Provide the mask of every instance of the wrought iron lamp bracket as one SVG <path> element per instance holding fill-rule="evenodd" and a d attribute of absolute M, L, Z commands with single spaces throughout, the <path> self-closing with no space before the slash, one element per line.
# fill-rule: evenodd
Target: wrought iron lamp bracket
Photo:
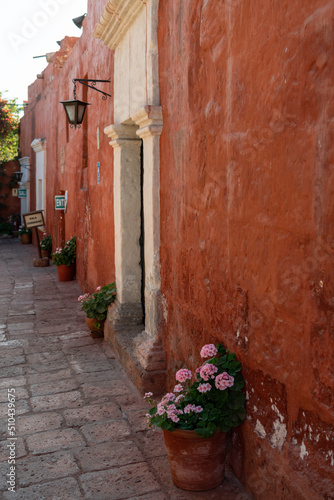
<path fill-rule="evenodd" d="M 72 81 L 74 85 L 73 91 L 74 99 L 76 99 L 76 82 L 77 82 L 103 94 L 102 99 L 105 100 L 107 99 L 107 96 L 111 97 L 111 95 L 95 87 L 97 82 L 98 83 L 109 82 L 110 84 L 111 79 L 106 80 L 102 80 L 84 79 L 76 79 L 76 78 L 72 80 Z M 88 82 L 92 83 L 91 84 L 91 85 L 87 83 Z"/>

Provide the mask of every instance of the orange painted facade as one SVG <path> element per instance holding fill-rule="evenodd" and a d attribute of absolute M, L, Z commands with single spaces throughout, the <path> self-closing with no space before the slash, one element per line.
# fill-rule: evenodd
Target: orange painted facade
<path fill-rule="evenodd" d="M 83 34 L 79 39 L 66 37 L 62 42 L 61 47 L 43 73 L 44 78 L 36 80 L 29 88 L 28 100 L 29 104 L 21 121 L 21 144 L 22 156 L 29 156 L 31 160 L 31 210 L 35 209 L 34 201 L 36 197 L 34 172 L 36 163 L 36 155 L 29 145 L 36 138 L 46 138 L 46 201 L 45 214 L 47 231 L 53 235 L 53 250 L 76 234 L 78 243 L 78 255 L 77 278 L 83 289 L 93 291 L 98 286 L 114 281 L 114 264 L 113 249 L 114 245 L 112 192 L 113 184 L 113 154 L 103 130 L 112 120 L 113 109 L 112 100 L 102 101 L 100 94 L 78 84 L 77 98 L 90 103 L 82 127 L 75 129 L 68 125 L 61 101 L 73 98 L 73 78 L 86 78 L 113 79 L 113 55 L 108 49 L 101 46 L 91 35 L 91 30 L 97 22 L 99 8 L 102 9 L 104 1 L 95 2 L 96 11 L 91 10 L 84 22 Z M 68 191 L 68 208 L 66 214 L 62 211 L 55 211 L 55 195 L 64 194 Z M 111 95 L 112 79 L 110 84 L 104 83 L 101 88 Z M 100 165 L 100 182 L 98 185 L 97 170 L 98 161 Z"/>
<path fill-rule="evenodd" d="M 161 337 L 167 360 L 167 388 L 173 389 L 175 371 L 187 365 L 190 369 L 198 365 L 200 348 L 206 343 L 223 342 L 243 362 L 247 401 L 248 419 L 233 436 L 230 462 L 235 472 L 257 499 L 334 499 L 334 417 L 333 406 L 334 378 L 334 265 L 334 160 L 333 156 L 334 4 L 330 1 L 263 2 L 255 6 L 243 0 L 219 2 L 198 0 L 177 0 L 173 2 L 160 1 L 158 19 L 159 79 L 163 126 L 160 142 L 160 219 Z M 85 292 L 115 280 L 113 185 L 113 151 L 102 129 L 113 123 L 113 100 L 103 101 L 97 92 L 78 89 L 78 97 L 91 103 L 82 129 L 69 129 L 60 101 L 71 98 L 73 78 L 113 78 L 113 53 L 91 34 L 107 2 L 90 2 L 81 39 L 66 39 L 44 74 L 44 80 L 37 80 L 29 89 L 29 105 L 22 120 L 22 155 L 35 159 L 29 144 L 36 138 L 47 138 L 47 228 L 58 244 L 75 234 L 78 239 L 78 282 Z M 68 191 L 68 208 L 66 214 L 54 211 L 54 195 Z M 102 177 L 97 184 L 97 163 Z M 113 85 L 101 87 L 111 94 Z"/>
<path fill-rule="evenodd" d="M 17 195 L 13 197 L 12 191 L 12 187 L 18 188 L 18 184 L 14 182 L 12 186 L 10 182 L 14 172 L 19 170 L 19 165 L 17 161 L 11 161 L 3 164 L 3 174 L 5 174 L 1 177 L 0 192 L 0 216 L 1 222 L 5 222 L 14 223 L 12 227 L 13 230 L 18 230 L 18 219 L 14 216 L 20 214 L 20 200 Z"/>

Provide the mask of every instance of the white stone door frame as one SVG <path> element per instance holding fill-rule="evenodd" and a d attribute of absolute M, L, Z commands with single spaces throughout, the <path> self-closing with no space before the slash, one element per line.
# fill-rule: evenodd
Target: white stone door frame
<path fill-rule="evenodd" d="M 144 248 L 145 270 L 145 330 L 137 340 L 135 354 L 145 369 L 160 370 L 165 368 L 165 360 L 161 345 L 161 301 L 160 252 L 160 136 L 162 129 L 162 111 L 160 106 L 146 106 L 130 117 L 135 125 L 119 124 L 106 127 L 105 132 L 111 140 L 110 144 L 114 149 L 114 202 L 115 224 L 115 257 L 117 301 L 113 311 L 113 320 L 116 325 L 139 324 L 142 316 L 140 287 L 141 279 L 139 262 L 140 258 L 139 238 L 140 216 L 140 142 L 139 138 L 143 140 L 144 177 L 143 181 L 144 201 Z"/>
<path fill-rule="evenodd" d="M 26 198 L 21 198 L 20 208 L 21 212 L 20 211 L 21 215 L 30 211 L 30 157 L 23 157 L 19 159 L 20 169 L 23 174 L 21 181 L 19 183 L 20 189 L 26 189 Z"/>
<path fill-rule="evenodd" d="M 117 300 L 112 309 L 111 320 L 115 326 L 134 325 L 140 323 L 142 316 L 140 253 L 139 243 L 141 218 L 140 209 L 140 157 L 141 139 L 143 144 L 143 200 L 145 280 L 144 286 L 145 306 L 145 330 L 135 338 L 134 355 L 146 371 L 165 370 L 166 364 L 161 337 L 161 288 L 160 265 L 160 137 L 162 130 L 162 110 L 160 105 L 157 34 L 159 0 L 109 0 L 93 34 L 107 45 L 111 50 L 115 50 L 114 77 L 114 115 L 116 123 L 104 128 L 114 150 L 114 210 L 115 232 L 115 262 L 117 294 Z"/>
<path fill-rule="evenodd" d="M 36 170 L 35 168 L 36 176 L 36 210 L 45 210 L 46 206 L 46 139 L 37 138 L 39 139 L 34 139 L 31 144 L 32 149 L 35 151 L 36 155 Z"/>

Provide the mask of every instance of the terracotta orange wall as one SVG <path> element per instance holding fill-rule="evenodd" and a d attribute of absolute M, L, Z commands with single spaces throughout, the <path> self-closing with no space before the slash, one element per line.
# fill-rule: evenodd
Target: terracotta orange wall
<path fill-rule="evenodd" d="M 102 100 L 102 94 L 87 88 L 86 99 L 91 104 L 87 108 L 85 120 L 86 124 L 76 130 L 68 126 L 63 106 L 59 101 L 73 99 L 73 78 L 106 79 L 111 78 L 111 83 L 97 84 L 97 87 L 112 95 L 113 85 L 113 59 L 112 52 L 95 39 L 91 33 L 105 5 L 105 0 L 89 1 L 83 32 L 80 39 L 65 37 L 58 52 L 44 72 L 44 79 L 35 81 L 29 88 L 29 105 L 22 120 L 21 127 L 23 131 L 21 142 L 22 156 L 30 156 L 32 164 L 31 199 L 35 199 L 34 184 L 35 180 L 33 172 L 36 155 L 30 146 L 33 138 L 47 138 L 47 194 L 46 221 L 47 229 L 53 236 L 53 249 L 61 245 L 72 236 L 77 235 L 77 278 L 83 291 L 92 291 L 99 285 L 107 284 L 115 280 L 114 259 L 113 186 L 113 151 L 103 131 L 105 127 L 113 122 L 112 99 Z M 66 214 L 54 210 L 54 196 L 68 191 L 68 206 Z M 77 99 L 84 100 L 84 87 L 77 83 Z M 100 162 L 100 184 L 97 183 L 97 162 Z M 97 149 L 97 130 L 99 126 L 100 149 Z M 87 138 L 85 147 L 84 142 L 85 132 Z M 33 201 L 31 209 L 35 208 Z"/>
<path fill-rule="evenodd" d="M 173 387 L 175 371 L 183 366 L 195 367 L 199 361 L 199 350 L 204 343 L 220 341 L 237 354 L 243 364 L 246 383 L 248 418 L 242 428 L 242 437 L 234 436 L 237 453 L 232 458 L 236 471 L 257 499 L 278 499 L 333 498 L 334 382 L 334 301 L 333 255 L 334 251 L 333 89 L 333 2 L 322 0 L 269 2 L 176 0 L 172 2 L 159 2 L 159 33 L 160 90 L 164 124 L 161 139 L 161 255 L 162 291 L 165 303 L 163 337 L 168 359 L 169 385 Z M 240 452 L 242 446 L 244 455 L 242 470 Z"/>
<path fill-rule="evenodd" d="M 19 170 L 19 163 L 15 161 L 11 161 L 4 164 L 4 171 L 7 177 L 1 177 L 0 193 L 0 197 L 3 196 L 7 198 L 0 198 L 0 202 L 6 204 L 6 207 L 1 208 L 0 213 L 0 219 L 10 223 L 10 216 L 16 214 L 20 214 L 20 200 L 17 195 L 16 197 L 12 196 L 12 187 L 4 185 L 10 181 L 11 176 L 14 172 Z"/>

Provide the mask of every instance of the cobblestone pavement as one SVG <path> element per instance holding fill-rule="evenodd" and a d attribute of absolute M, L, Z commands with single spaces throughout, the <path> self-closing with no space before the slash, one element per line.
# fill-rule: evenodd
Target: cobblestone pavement
<path fill-rule="evenodd" d="M 18 239 L 1 239 L 0 244 L 0 396 L 0 498 L 19 500 L 73 500 L 77 499 L 112 500 L 120 499 L 163 500 L 213 499 L 232 500 L 246 500 L 250 498 L 243 490 L 239 482 L 228 472 L 221 486 L 208 492 L 197 493 L 183 491 L 173 486 L 161 433 L 147 429 L 145 414 L 148 409 L 136 389 L 125 375 L 110 349 L 103 340 L 92 338 L 84 322 L 84 315 L 77 300 L 81 292 L 77 282 L 58 282 L 56 267 L 37 268 L 32 265 L 33 258 L 37 257 L 37 249 L 31 245 L 22 245 Z M 15 419 L 15 439 L 10 439 L 8 427 L 8 391 L 15 396 L 15 416 L 10 412 L 11 419 Z M 11 478 L 8 460 L 14 456 L 15 463 Z M 14 479 L 15 493 L 8 491 L 9 479 Z"/>

